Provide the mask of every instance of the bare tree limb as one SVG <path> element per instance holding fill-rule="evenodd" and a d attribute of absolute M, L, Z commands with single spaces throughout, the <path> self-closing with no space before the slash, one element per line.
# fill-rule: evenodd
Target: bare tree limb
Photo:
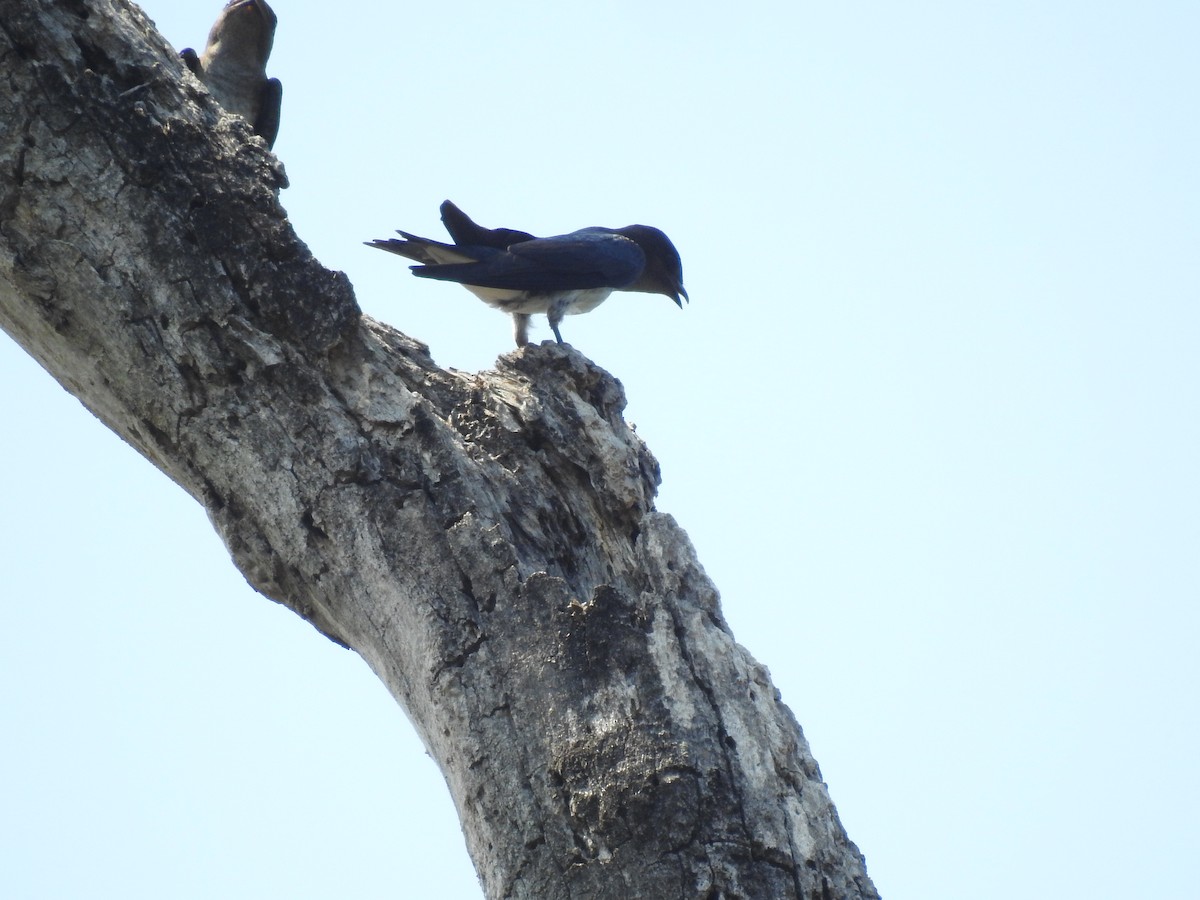
<path fill-rule="evenodd" d="M 224 115 L 137 8 L 119 0 L 0 0 L 0 121 L 0 325 L 103 421 L 203 504 L 249 582 L 364 658 L 408 713 L 450 785 L 473 859 L 489 897 L 877 897 L 860 854 L 844 833 L 801 732 L 763 668 L 736 644 L 722 618 L 717 595 L 678 525 L 653 509 L 659 465 L 623 420 L 621 385 L 569 347 L 533 346 L 500 358 L 496 371 L 471 376 L 439 370 L 421 344 L 360 314 L 346 277 L 323 269 L 292 231 L 277 198 L 285 175 L 242 120 Z"/>

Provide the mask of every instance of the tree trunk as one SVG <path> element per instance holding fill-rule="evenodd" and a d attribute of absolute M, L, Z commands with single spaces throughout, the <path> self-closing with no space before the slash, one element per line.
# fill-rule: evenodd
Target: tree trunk
<path fill-rule="evenodd" d="M 123 0 L 0 0 L 0 324 L 103 421 L 202 503 L 249 583 L 363 657 L 409 714 L 448 782 L 488 897 L 806 898 L 877 897 L 860 854 L 844 833 L 801 731 L 762 668 L 735 642 L 683 530 L 653 507 L 659 465 L 624 421 L 622 385 L 567 346 L 533 346 L 500 358 L 496 371 L 470 375 L 437 369 L 423 345 L 361 314 L 345 276 L 322 269 L 292 231 L 277 198 L 285 179 L 279 164 L 241 120 L 224 116 L 142 14 Z"/>

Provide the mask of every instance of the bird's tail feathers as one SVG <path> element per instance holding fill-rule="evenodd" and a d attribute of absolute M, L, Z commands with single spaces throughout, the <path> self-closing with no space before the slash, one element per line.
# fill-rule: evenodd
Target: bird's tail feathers
<path fill-rule="evenodd" d="M 398 232 L 405 240 L 393 239 L 378 239 L 366 242 L 366 245 L 400 255 L 426 265 L 439 265 L 449 263 L 475 262 L 476 257 L 463 252 L 452 245 L 431 240 L 399 229 Z"/>

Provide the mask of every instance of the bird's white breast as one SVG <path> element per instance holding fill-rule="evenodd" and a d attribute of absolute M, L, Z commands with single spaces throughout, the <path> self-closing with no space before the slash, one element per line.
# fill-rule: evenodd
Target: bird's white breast
<path fill-rule="evenodd" d="M 605 301 L 614 289 L 608 287 L 546 293 L 531 293 L 527 291 L 502 288 L 486 287 L 464 284 L 466 288 L 490 306 L 510 313 L 537 314 L 547 313 L 552 305 L 562 305 L 566 314 L 579 314 L 589 312 Z"/>

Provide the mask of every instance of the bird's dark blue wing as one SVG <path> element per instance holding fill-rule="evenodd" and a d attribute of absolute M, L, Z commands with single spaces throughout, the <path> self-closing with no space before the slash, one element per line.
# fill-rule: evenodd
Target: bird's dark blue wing
<path fill-rule="evenodd" d="M 637 243 L 608 229 L 586 229 L 571 234 L 532 240 L 511 245 L 507 251 L 497 252 L 491 248 L 455 246 L 459 252 L 480 256 L 479 262 L 415 267 L 412 271 L 418 276 L 484 287 L 534 291 L 556 291 L 626 286 L 638 278 L 645 266 L 645 255 Z"/>
<path fill-rule="evenodd" d="M 535 236 L 525 232 L 506 228 L 489 229 L 477 224 L 451 201 L 447 200 L 441 204 L 440 210 L 443 224 L 456 245 L 473 245 L 486 246 L 503 250 L 516 243 L 535 240 Z"/>

